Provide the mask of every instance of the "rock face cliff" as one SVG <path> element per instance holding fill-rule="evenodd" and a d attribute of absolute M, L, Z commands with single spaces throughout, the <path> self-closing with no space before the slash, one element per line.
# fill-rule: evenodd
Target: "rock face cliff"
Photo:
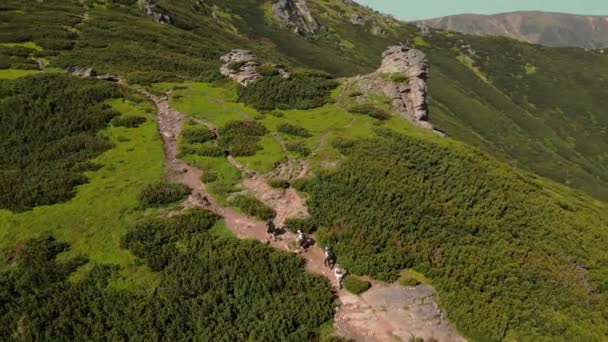
<path fill-rule="evenodd" d="M 310 37 L 315 35 L 324 28 L 322 26 L 319 22 L 312 14 L 307 5 L 305 0 L 274 0 L 272 7 L 274 18 L 277 22 L 291 29 L 293 32 L 306 37 Z"/>
<path fill-rule="evenodd" d="M 389 76 L 387 82 L 384 83 L 382 88 L 384 93 L 392 99 L 393 107 L 402 113 L 406 113 L 417 123 L 423 123 L 428 124 L 428 116 L 427 87 L 426 83 L 429 73 L 429 63 L 426 55 L 423 51 L 402 46 L 394 46 L 387 49 L 383 54 L 383 61 L 381 66 L 377 71 L 378 73 Z"/>
<path fill-rule="evenodd" d="M 258 80 L 264 76 L 258 71 L 258 67 L 262 66 L 273 70 L 280 76 L 287 79 L 292 76 L 291 72 L 284 66 L 273 64 L 261 64 L 254 53 L 248 50 L 236 49 L 219 58 L 224 63 L 220 68 L 220 73 L 224 76 L 234 80 L 240 84 L 246 86 Z"/>
<path fill-rule="evenodd" d="M 224 76 L 232 79 L 243 85 L 247 85 L 258 80 L 262 76 L 256 71 L 259 64 L 254 53 L 247 50 L 236 49 L 221 57 L 220 60 L 224 63 L 220 69 L 220 73 Z"/>
<path fill-rule="evenodd" d="M 153 18 L 157 22 L 164 24 L 172 24 L 173 22 L 172 18 L 167 14 L 162 11 L 154 2 L 153 0 L 139 0 L 139 4 L 143 13 L 148 16 Z"/>
<path fill-rule="evenodd" d="M 383 54 L 383 60 L 381 66 L 376 72 L 366 75 L 358 76 L 347 81 L 347 88 L 356 93 L 362 93 L 356 98 L 360 102 L 367 102 L 375 94 L 381 93 L 390 99 L 393 109 L 398 112 L 405 118 L 417 126 L 434 131 L 442 136 L 441 132 L 435 131 L 429 120 L 427 96 L 427 80 L 429 76 L 430 66 L 426 55 L 423 51 L 403 46 L 391 46 Z"/>

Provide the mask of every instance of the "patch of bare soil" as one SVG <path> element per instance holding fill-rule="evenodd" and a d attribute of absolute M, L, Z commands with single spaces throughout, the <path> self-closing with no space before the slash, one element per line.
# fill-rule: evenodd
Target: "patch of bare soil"
<path fill-rule="evenodd" d="M 440 341 L 463 341 L 451 327 L 432 298 L 433 289 L 424 285 L 412 288 L 374 283 L 373 287 L 361 296 L 351 294 L 344 290 L 339 290 L 337 282 L 331 270 L 324 266 L 324 253 L 317 245 L 300 254 L 306 261 L 306 270 L 323 276 L 334 286 L 339 304 L 335 318 L 336 333 L 360 341 L 378 341 L 407 340 L 412 336 L 433 337 Z M 168 106 L 168 97 L 156 96 L 141 89 L 141 93 L 151 100 L 157 107 L 157 121 L 163 142 L 167 176 L 190 187 L 193 191 L 186 203 L 186 207 L 198 207 L 210 209 L 222 216 L 227 226 L 239 238 L 250 238 L 262 241 L 275 248 L 287 251 L 295 252 L 295 235 L 287 231 L 278 241 L 268 241 L 265 223 L 222 205 L 213 199 L 200 179 L 202 171 L 177 159 L 177 139 L 186 116 Z M 266 182 L 267 178 L 249 171 L 233 159 L 227 159 L 244 172 L 251 176 L 242 183 L 246 188 L 275 209 L 278 213 L 277 220 L 279 225 L 288 217 L 304 216 L 308 214 L 304 202 L 293 189 L 283 190 L 272 189 Z M 287 165 L 279 167 L 273 174 L 276 178 L 293 179 L 305 176 L 309 170 L 304 162 L 295 168 Z"/>

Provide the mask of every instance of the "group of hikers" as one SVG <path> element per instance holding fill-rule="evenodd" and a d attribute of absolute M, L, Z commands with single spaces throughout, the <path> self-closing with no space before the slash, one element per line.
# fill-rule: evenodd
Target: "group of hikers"
<path fill-rule="evenodd" d="M 324 249 L 324 266 L 332 270 L 336 279 L 340 289 L 342 289 L 342 280 L 346 274 L 346 270 L 336 263 L 336 259 L 335 255 L 327 245 Z M 295 240 L 298 247 L 298 253 L 304 253 L 313 245 L 314 241 L 306 234 L 299 230 L 298 229 Z M 285 230 L 277 228 L 273 220 L 269 219 L 266 224 L 267 232 L 270 241 L 278 241 L 279 237 Z"/>

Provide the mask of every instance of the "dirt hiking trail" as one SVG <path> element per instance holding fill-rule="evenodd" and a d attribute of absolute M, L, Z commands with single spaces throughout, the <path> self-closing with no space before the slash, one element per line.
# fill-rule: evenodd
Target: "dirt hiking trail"
<path fill-rule="evenodd" d="M 336 292 L 338 306 L 335 317 L 335 330 L 338 335 L 358 341 L 407 341 L 414 336 L 427 339 L 434 338 L 438 341 L 464 341 L 451 326 L 433 299 L 434 291 L 428 286 L 405 287 L 374 282 L 372 288 L 360 296 L 354 295 L 345 290 L 340 290 L 332 271 L 324 266 L 324 252 L 320 247 L 314 246 L 300 256 L 306 260 L 306 269 L 310 272 L 324 276 L 333 286 Z M 281 236 L 279 241 L 269 242 L 267 237 L 265 223 L 221 204 L 211 197 L 201 179 L 202 171 L 177 159 L 177 141 L 184 122 L 191 119 L 169 107 L 168 96 L 157 96 L 139 88 L 138 91 L 155 104 L 158 113 L 156 118 L 163 143 L 166 173 L 172 180 L 185 184 L 193 190 L 186 202 L 186 206 L 210 209 L 223 217 L 226 225 L 238 238 L 249 238 L 268 243 L 272 247 L 287 251 L 295 251 L 295 235 L 289 232 Z M 264 176 L 248 170 L 232 157 L 227 159 L 246 175 L 242 185 L 261 200 L 277 211 L 276 223 L 281 226 L 286 218 L 295 217 L 306 217 L 308 212 L 304 202 L 294 189 L 279 190 L 271 188 L 267 183 Z M 304 162 L 295 171 L 297 177 L 307 174 L 307 167 Z M 203 120 L 192 120 L 215 130 L 217 128 Z M 289 172 L 280 168 L 273 173 Z"/>

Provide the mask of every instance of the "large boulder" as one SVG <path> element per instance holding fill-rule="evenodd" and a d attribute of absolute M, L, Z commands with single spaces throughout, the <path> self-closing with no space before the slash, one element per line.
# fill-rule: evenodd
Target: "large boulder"
<path fill-rule="evenodd" d="M 224 76 L 232 79 L 245 86 L 256 81 L 262 77 L 258 72 L 257 68 L 259 64 L 255 55 L 253 52 L 247 50 L 235 49 L 220 58 L 220 60 L 224 63 L 220 69 L 220 73 Z"/>
<path fill-rule="evenodd" d="M 154 2 L 153 0 L 138 0 L 141 7 L 142 12 L 146 15 L 152 18 L 157 22 L 163 24 L 172 24 L 173 22 L 172 18 L 167 14 L 162 11 Z"/>
<path fill-rule="evenodd" d="M 295 33 L 307 37 L 313 36 L 323 29 L 323 27 L 308 8 L 305 0 L 274 0 L 272 7 L 274 19 L 281 24 L 291 29 Z"/>
<path fill-rule="evenodd" d="M 428 118 L 427 87 L 426 83 L 429 73 L 429 63 L 426 55 L 423 51 L 403 46 L 391 46 L 383 54 L 383 59 L 381 67 L 376 71 L 389 77 L 382 87 L 385 94 L 392 99 L 394 107 L 401 112 L 409 115 L 412 120 L 421 125 L 428 126 Z"/>

